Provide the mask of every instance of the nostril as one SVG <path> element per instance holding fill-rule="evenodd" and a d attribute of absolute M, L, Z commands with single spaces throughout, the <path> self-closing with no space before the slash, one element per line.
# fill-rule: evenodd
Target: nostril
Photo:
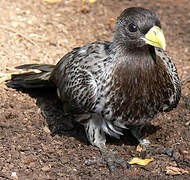
<path fill-rule="evenodd" d="M 155 35 L 158 33 L 154 30 L 153 33 Z"/>

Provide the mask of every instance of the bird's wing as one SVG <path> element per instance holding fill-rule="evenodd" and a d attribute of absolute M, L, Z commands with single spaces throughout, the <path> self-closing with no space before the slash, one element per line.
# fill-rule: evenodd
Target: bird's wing
<path fill-rule="evenodd" d="M 97 84 L 93 75 L 88 71 L 84 69 L 79 69 L 76 74 L 71 75 L 71 76 L 68 80 L 68 85 L 64 88 L 66 88 L 66 92 L 65 92 L 67 97 L 70 102 L 71 105 L 78 106 L 79 110 L 80 109 L 86 110 L 84 109 L 90 110 L 94 106 L 97 99 L 97 93 L 98 87 L 97 89 Z"/>
<path fill-rule="evenodd" d="M 177 69 L 174 63 L 170 57 L 168 56 L 164 50 L 159 48 L 155 48 L 156 50 L 156 55 L 163 61 L 165 65 L 168 70 L 170 77 L 174 87 L 174 91 L 171 95 L 170 100 L 170 108 L 175 108 L 177 105 L 180 99 L 181 91 L 181 82 L 178 75 Z"/>
<path fill-rule="evenodd" d="M 97 82 L 99 77 L 104 70 L 105 64 L 104 66 L 105 61 L 103 61 L 107 58 L 108 54 L 107 50 L 110 42 L 101 41 L 99 42 L 91 43 L 87 45 L 80 48 L 76 48 L 61 59 L 52 73 L 51 79 L 56 85 L 59 91 L 60 97 L 62 101 L 67 101 L 69 104 L 74 106 L 85 111 L 91 111 L 95 105 L 98 97 L 98 84 Z"/>

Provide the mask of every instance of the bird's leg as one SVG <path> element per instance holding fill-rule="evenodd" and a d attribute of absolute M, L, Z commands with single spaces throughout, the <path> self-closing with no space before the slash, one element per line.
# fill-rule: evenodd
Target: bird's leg
<path fill-rule="evenodd" d="M 126 161 L 122 160 L 118 157 L 117 158 L 117 153 L 113 152 L 108 150 L 105 144 L 103 144 L 99 147 L 98 147 L 100 151 L 102 158 L 103 161 L 105 161 L 110 171 L 113 172 L 115 168 L 115 164 L 117 164 L 121 166 L 123 168 L 129 168 L 130 166 Z"/>
<path fill-rule="evenodd" d="M 135 127 L 131 127 L 130 129 L 133 136 L 138 140 L 141 145 L 143 149 L 145 149 L 149 146 L 151 142 L 148 140 L 144 138 L 144 132 L 143 134 L 142 129 L 145 127 L 143 126 L 133 126 Z"/>
<path fill-rule="evenodd" d="M 124 161 L 119 159 L 116 155 L 117 154 L 108 150 L 105 144 L 106 143 L 106 139 L 105 134 L 101 127 L 101 120 L 95 118 L 95 116 L 93 117 L 91 117 L 85 125 L 85 129 L 87 137 L 91 144 L 97 147 L 98 147 L 102 157 L 101 159 L 93 160 L 88 160 L 85 162 L 87 165 L 96 164 L 94 163 L 98 164 L 104 162 L 106 163 L 110 171 L 113 172 L 115 167 L 115 164 L 119 164 L 120 166 L 124 168 L 129 166 L 129 164 Z"/>
<path fill-rule="evenodd" d="M 154 155 L 155 154 L 165 154 L 171 157 L 172 157 L 176 158 L 175 157 L 173 149 L 169 148 L 162 147 L 150 146 L 151 142 L 148 140 L 144 138 L 144 132 L 143 134 L 142 130 L 144 126 L 137 126 L 130 128 L 131 132 L 133 135 L 139 142 L 142 147 L 143 153 L 142 151 L 142 156 L 144 157 L 148 154 Z"/>

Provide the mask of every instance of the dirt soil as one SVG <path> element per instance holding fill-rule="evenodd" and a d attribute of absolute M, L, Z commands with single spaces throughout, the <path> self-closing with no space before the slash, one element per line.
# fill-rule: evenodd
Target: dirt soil
<path fill-rule="evenodd" d="M 26 63 L 46 63 L 55 64 L 65 54 L 73 48 L 97 40 L 111 40 L 114 29 L 114 20 L 125 8 L 133 6 L 140 6 L 155 10 L 161 17 L 162 26 L 167 40 L 167 52 L 173 59 L 177 66 L 180 77 L 183 81 L 182 95 L 181 100 L 177 108 L 171 112 L 163 114 L 158 117 L 151 123 L 154 125 L 147 130 L 149 139 L 153 145 L 174 148 L 177 161 L 166 155 L 150 155 L 154 160 L 146 166 L 133 165 L 130 169 L 123 169 L 118 166 L 113 174 L 111 174 L 105 164 L 100 166 L 96 165 L 89 166 L 85 165 L 85 160 L 100 157 L 98 149 L 90 145 L 86 139 L 83 127 L 72 122 L 70 117 L 64 116 L 62 112 L 62 106 L 58 99 L 54 90 L 24 91 L 20 91 L 8 88 L 3 82 L 0 86 L 0 179 L 19 179 L 23 180 L 40 179 L 124 179 L 190 179 L 190 61 L 190 0 L 156 0 L 152 1 L 148 0 L 98 0 L 94 4 L 85 3 L 79 0 L 65 0 L 60 3 L 52 4 L 48 4 L 40 0 L 21 0 L 17 1 L 9 0 L 1 0 L 0 5 L 0 72 L 7 72 L 7 67 L 12 67 Z M 120 140 L 112 138 L 108 138 L 107 146 L 112 150 L 117 149 L 119 157 L 128 161 L 135 157 L 139 157 L 139 153 L 135 150 L 138 144 L 128 131 Z"/>

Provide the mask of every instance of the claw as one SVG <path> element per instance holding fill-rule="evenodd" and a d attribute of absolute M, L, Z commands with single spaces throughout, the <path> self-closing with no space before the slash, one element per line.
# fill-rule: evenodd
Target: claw
<path fill-rule="evenodd" d="M 175 158 L 175 154 L 173 149 L 169 148 L 160 147 L 150 146 L 151 147 L 147 147 L 142 153 L 145 153 L 142 155 L 141 153 L 141 156 L 145 157 L 145 156 L 149 155 L 162 154 L 169 155 L 167 156 Z"/>
<path fill-rule="evenodd" d="M 100 165 L 104 163 L 104 160 L 101 158 L 97 159 L 89 159 L 85 161 L 85 165 L 89 166 L 92 165 L 96 164 Z"/>
<path fill-rule="evenodd" d="M 159 149 L 158 150 L 158 154 L 165 154 L 171 157 L 174 157 L 175 155 L 174 150 L 170 148 L 161 148 Z"/>
<path fill-rule="evenodd" d="M 107 150 L 105 146 L 104 148 L 102 148 L 101 147 L 100 152 L 102 156 L 102 158 L 106 163 L 110 171 L 110 172 L 114 172 L 115 168 L 115 164 L 117 164 L 121 166 L 123 168 L 127 168 L 125 167 L 129 168 L 131 166 L 128 163 L 123 160 L 121 160 L 121 159 L 117 157 L 117 153 L 116 151 L 112 152 Z"/>
<path fill-rule="evenodd" d="M 106 163 L 111 173 L 114 172 L 116 163 L 117 164 L 119 165 L 123 168 L 130 167 L 130 165 L 126 162 L 122 160 L 117 157 L 117 150 L 111 151 L 108 150 L 105 144 L 106 142 L 106 138 L 105 133 L 102 129 L 100 125 L 102 123 L 101 118 L 99 115 L 95 114 L 87 114 L 87 116 L 85 115 L 83 115 L 81 119 L 83 120 L 87 120 L 89 121 L 85 121 L 84 125 L 85 127 L 86 134 L 88 138 L 88 139 L 91 143 L 93 145 L 97 147 L 98 147 L 102 157 L 99 159 L 89 160 L 85 161 L 85 164 L 88 165 L 95 164 Z M 81 121 L 80 122 L 81 124 Z"/>
<path fill-rule="evenodd" d="M 122 160 L 116 156 L 117 152 L 113 152 L 109 151 L 104 147 L 104 149 L 100 149 L 100 154 L 101 152 L 102 157 L 98 159 L 94 159 L 90 160 L 90 159 L 85 161 L 85 164 L 89 166 L 92 165 L 96 164 L 100 166 L 101 164 L 105 164 L 106 163 L 111 173 L 113 173 L 115 170 L 115 164 L 116 164 L 120 165 L 123 169 L 126 168 L 130 168 L 131 166 L 130 164 L 123 160 Z"/>

